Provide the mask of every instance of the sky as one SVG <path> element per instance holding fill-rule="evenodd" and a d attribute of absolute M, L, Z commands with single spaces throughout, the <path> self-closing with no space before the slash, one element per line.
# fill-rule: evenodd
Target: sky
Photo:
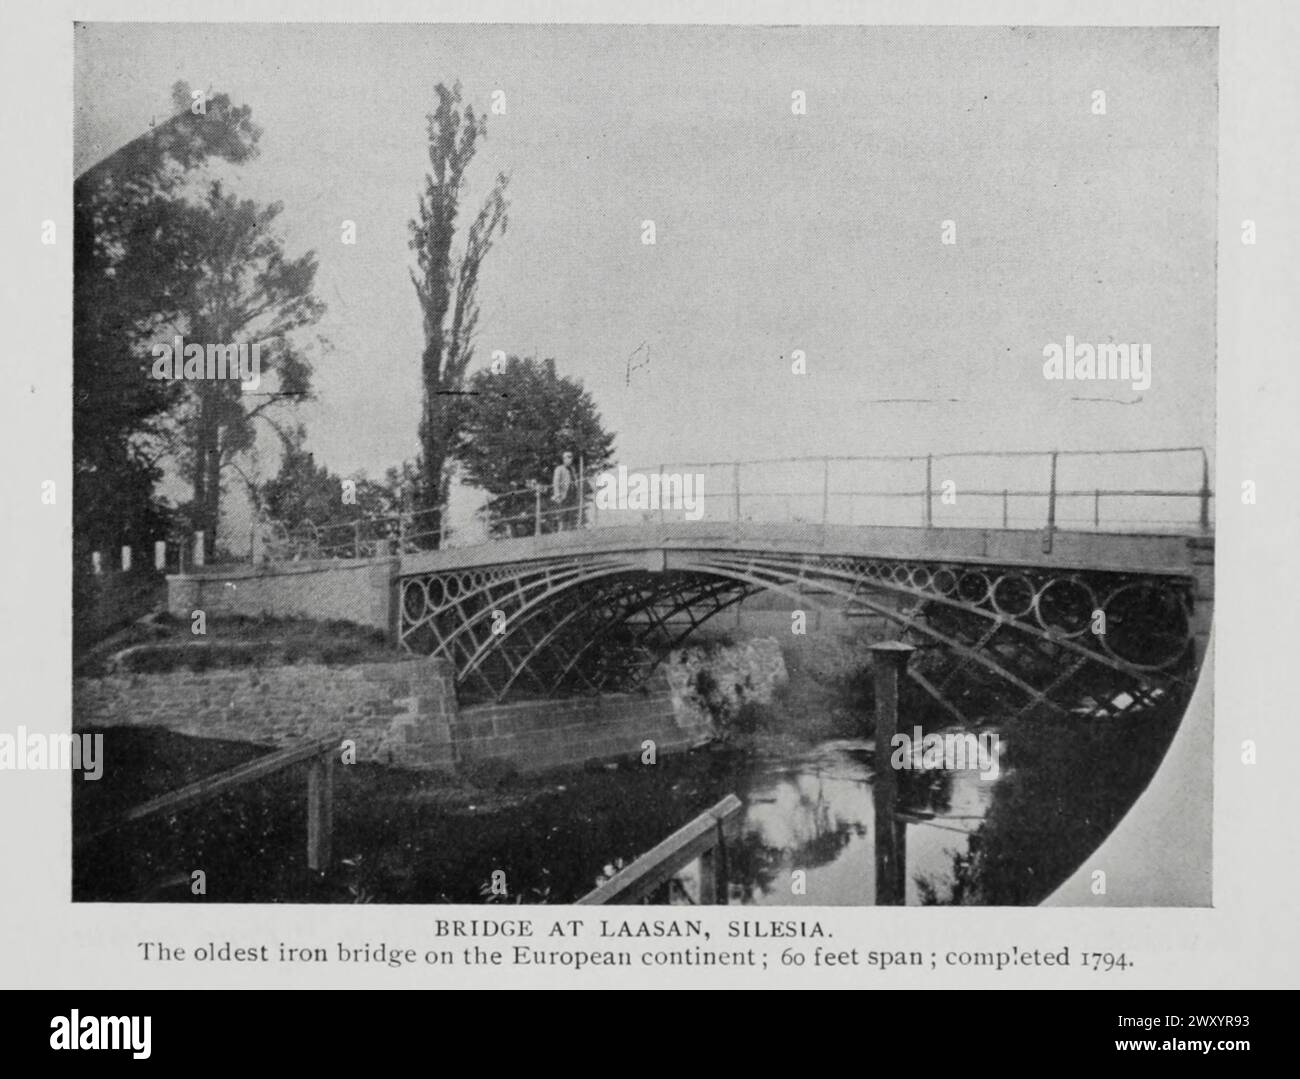
<path fill-rule="evenodd" d="M 285 204 L 280 226 L 290 255 L 314 249 L 320 261 L 316 292 L 329 309 L 318 329 L 333 345 L 316 359 L 315 400 L 299 410 L 317 460 L 339 473 L 375 475 L 417 452 L 421 316 L 409 276 L 408 228 L 427 169 L 425 123 L 436 82 L 462 82 L 466 101 L 484 112 L 503 90 L 506 114 L 487 116 L 487 138 L 469 169 L 463 219 L 477 207 L 498 172 L 509 173 L 510 223 L 480 274 L 479 365 L 495 350 L 548 357 L 591 390 L 624 464 L 981 450 L 1214 446 L 1217 105 L 1216 33 L 1201 29 L 87 24 L 77 30 L 75 157 L 78 172 L 170 113 L 170 88 L 178 78 L 249 105 L 263 131 L 258 158 L 230 174 L 240 195 Z M 1044 379 L 1044 346 L 1075 341 L 1150 343 L 1151 387 Z M 1199 483 L 1199 463 L 1166 479 Z M 343 220 L 356 222 L 357 244 L 341 243 Z M 794 349 L 804 353 L 807 373 L 792 373 Z M 655 222 L 655 245 L 642 243 L 645 220 Z M 956 243 L 942 244 L 944 221 L 954 222 Z M 793 91 L 805 94 L 806 114 L 793 113 Z M 275 459 L 268 430 L 263 473 Z"/>

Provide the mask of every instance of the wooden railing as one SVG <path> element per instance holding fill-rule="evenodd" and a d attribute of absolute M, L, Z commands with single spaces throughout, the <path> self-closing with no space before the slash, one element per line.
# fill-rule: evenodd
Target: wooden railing
<path fill-rule="evenodd" d="M 307 781 L 307 864 L 312 871 L 324 871 L 329 868 L 332 856 L 334 755 L 341 745 L 340 737 L 318 738 L 300 746 L 277 751 L 152 799 L 129 810 L 120 817 L 78 841 L 79 845 L 90 842 L 120 827 L 164 813 L 172 813 L 213 799 L 229 791 L 302 762 L 309 762 Z"/>
<path fill-rule="evenodd" d="M 726 830 L 744 806 L 736 795 L 730 794 L 637 859 L 606 882 L 577 901 L 578 905 L 633 904 L 649 899 L 656 890 L 697 858 L 700 862 L 700 885 L 699 904 L 704 905 L 726 905 L 727 898 Z"/>

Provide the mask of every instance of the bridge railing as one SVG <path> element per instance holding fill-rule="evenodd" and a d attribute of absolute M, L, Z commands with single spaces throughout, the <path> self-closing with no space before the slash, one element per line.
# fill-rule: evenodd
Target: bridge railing
<path fill-rule="evenodd" d="M 581 513 L 549 510 L 539 499 L 537 514 L 508 517 L 517 534 L 535 534 L 563 527 L 592 527 L 700 519 L 716 522 L 768 522 L 1022 529 L 1118 531 L 1210 531 L 1212 519 L 1208 456 L 1201 447 L 1175 447 L 1150 450 L 969 452 L 957 454 L 791 457 L 745 461 L 662 463 L 647 467 L 610 469 L 607 480 L 589 476 Z M 689 492 L 697 501 L 692 505 L 677 496 Z M 483 511 L 491 516 L 494 499 Z"/>
<path fill-rule="evenodd" d="M 334 754 L 341 746 L 342 740 L 334 735 L 314 739 L 298 746 L 272 752 L 223 772 L 209 776 L 138 805 L 77 839 L 77 846 L 85 847 L 115 830 L 152 817 L 174 814 L 184 809 L 216 799 L 226 793 L 304 762 L 308 764 L 306 792 L 307 831 L 306 862 L 309 870 L 325 872 L 331 867 L 334 805 Z"/>
<path fill-rule="evenodd" d="M 701 814 L 592 891 L 576 901 L 577 905 L 633 904 L 650 899 L 656 891 L 692 862 L 700 862 L 698 905 L 726 905 L 728 901 L 727 838 L 738 822 L 744 805 L 735 794 L 729 795 Z"/>
<path fill-rule="evenodd" d="M 249 532 L 248 557 L 253 563 L 376 557 L 570 530 L 691 520 L 832 525 L 876 525 L 1043 530 L 1048 539 L 1055 530 L 1119 532 L 1210 532 L 1213 502 L 1207 453 L 1200 446 L 1153 449 L 1092 451 L 1072 450 L 974 452 L 924 455 L 808 456 L 732 461 L 663 463 L 637 468 L 616 465 L 599 475 L 579 473 L 580 498 L 564 505 L 553 502 L 548 485 L 536 480 L 490 497 L 474 512 L 475 522 L 452 529 L 447 509 L 410 511 L 326 523 L 261 521 Z"/>

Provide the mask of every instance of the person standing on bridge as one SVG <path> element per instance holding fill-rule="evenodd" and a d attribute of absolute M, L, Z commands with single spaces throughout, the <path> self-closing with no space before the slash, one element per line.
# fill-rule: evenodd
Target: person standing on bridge
<path fill-rule="evenodd" d="M 556 466 L 553 472 L 551 501 L 553 505 L 557 530 L 567 530 L 576 528 L 578 523 L 577 511 L 579 500 L 578 486 L 573 469 L 573 452 L 564 450 L 561 463 Z"/>

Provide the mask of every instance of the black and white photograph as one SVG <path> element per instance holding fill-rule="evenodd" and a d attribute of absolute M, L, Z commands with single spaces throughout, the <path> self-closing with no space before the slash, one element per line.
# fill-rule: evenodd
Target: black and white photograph
<path fill-rule="evenodd" d="M 1219 35 L 1215 27 L 83 22 L 73 27 L 72 738 L 14 740 L 14 755 L 71 756 L 71 899 L 75 903 L 1036 907 L 1079 873 L 1097 906 L 1211 906 L 1210 777 L 1180 793 L 1205 813 L 1182 853 L 1186 873 L 1116 895 L 1098 853 L 1160 771 L 1207 664 L 1215 597 Z"/>

